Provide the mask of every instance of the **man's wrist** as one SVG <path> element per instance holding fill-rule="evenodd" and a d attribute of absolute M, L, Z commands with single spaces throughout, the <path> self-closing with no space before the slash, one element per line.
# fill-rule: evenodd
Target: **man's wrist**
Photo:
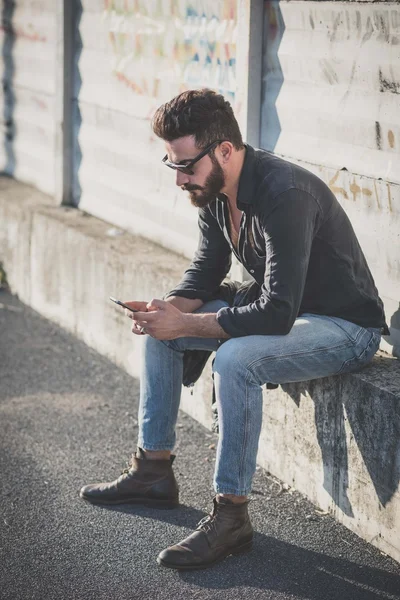
<path fill-rule="evenodd" d="M 190 332 L 193 327 L 193 323 L 191 317 L 193 317 L 193 313 L 182 313 L 182 331 L 183 337 L 187 337 L 191 336 Z"/>

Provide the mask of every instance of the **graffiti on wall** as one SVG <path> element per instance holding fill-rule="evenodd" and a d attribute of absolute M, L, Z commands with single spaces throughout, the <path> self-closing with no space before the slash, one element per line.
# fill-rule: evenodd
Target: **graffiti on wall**
<path fill-rule="evenodd" d="M 235 91 L 236 79 L 235 75 L 237 20 L 236 0 L 137 0 L 105 0 L 103 22 L 112 51 L 113 61 L 112 68 L 117 78 L 135 93 L 157 99 L 162 101 L 186 89 L 202 87 L 211 87 L 233 100 Z"/>

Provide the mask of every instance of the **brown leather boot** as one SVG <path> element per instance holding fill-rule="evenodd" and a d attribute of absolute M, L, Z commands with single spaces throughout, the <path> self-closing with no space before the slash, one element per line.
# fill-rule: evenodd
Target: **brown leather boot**
<path fill-rule="evenodd" d="M 175 458 L 172 454 L 169 460 L 152 460 L 146 459 L 143 451 L 139 447 L 132 459 L 131 467 L 124 470 L 120 477 L 113 482 L 92 484 L 84 486 L 80 491 L 80 497 L 94 504 L 119 504 L 130 503 L 162 508 L 176 508 L 179 504 L 179 489 L 172 469 L 172 465 Z"/>
<path fill-rule="evenodd" d="M 222 560 L 229 555 L 242 553 L 251 550 L 252 546 L 253 530 L 248 513 L 249 500 L 241 504 L 235 504 L 226 498 L 213 499 L 214 505 L 212 514 L 208 515 L 200 521 L 196 530 L 184 540 L 176 545 L 170 547 L 160 553 L 157 559 L 158 564 L 166 567 L 184 570 L 207 568 Z"/>

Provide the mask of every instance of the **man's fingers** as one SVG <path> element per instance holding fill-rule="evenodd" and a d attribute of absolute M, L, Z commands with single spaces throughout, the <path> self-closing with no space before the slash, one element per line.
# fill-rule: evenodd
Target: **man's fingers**
<path fill-rule="evenodd" d="M 164 301 L 159 299 L 152 299 L 147 305 L 147 309 L 150 310 L 161 310 L 165 309 L 165 305 L 168 304 Z"/>
<path fill-rule="evenodd" d="M 131 331 L 135 334 L 138 335 L 145 335 L 145 334 L 142 330 L 143 328 L 138 326 L 136 323 L 133 323 Z"/>
<path fill-rule="evenodd" d="M 161 310 L 158 307 L 150 303 L 149 302 L 146 306 L 147 311 L 152 312 L 159 310 Z"/>
<path fill-rule="evenodd" d="M 146 333 L 141 331 L 134 328 L 132 328 L 132 333 L 136 335 L 141 336 L 146 335 Z"/>
<path fill-rule="evenodd" d="M 146 312 L 147 310 L 147 304 L 149 303 L 142 301 L 126 301 L 123 303 L 132 308 L 136 311 Z M 136 312 L 133 312 L 125 308 L 124 310 L 125 316 L 130 317 L 128 318 L 134 319 L 135 317 Z"/>
<path fill-rule="evenodd" d="M 144 313 L 142 312 L 134 313 L 132 318 L 133 318 L 135 322 L 139 324 L 142 327 L 155 322 L 159 317 L 158 311 L 151 311 Z"/>
<path fill-rule="evenodd" d="M 144 301 L 124 301 L 124 304 L 134 309 L 141 311 L 145 311 L 147 310 L 146 307 L 148 303 Z"/>

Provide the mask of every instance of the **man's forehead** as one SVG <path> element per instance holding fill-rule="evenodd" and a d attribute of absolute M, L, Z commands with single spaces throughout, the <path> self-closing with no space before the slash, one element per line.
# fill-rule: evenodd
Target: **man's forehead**
<path fill-rule="evenodd" d="M 194 136 L 185 136 L 169 142 L 165 142 L 165 146 L 169 159 L 173 162 L 179 162 L 183 160 L 193 158 L 199 153 L 199 149 L 195 146 L 195 140 Z"/>

